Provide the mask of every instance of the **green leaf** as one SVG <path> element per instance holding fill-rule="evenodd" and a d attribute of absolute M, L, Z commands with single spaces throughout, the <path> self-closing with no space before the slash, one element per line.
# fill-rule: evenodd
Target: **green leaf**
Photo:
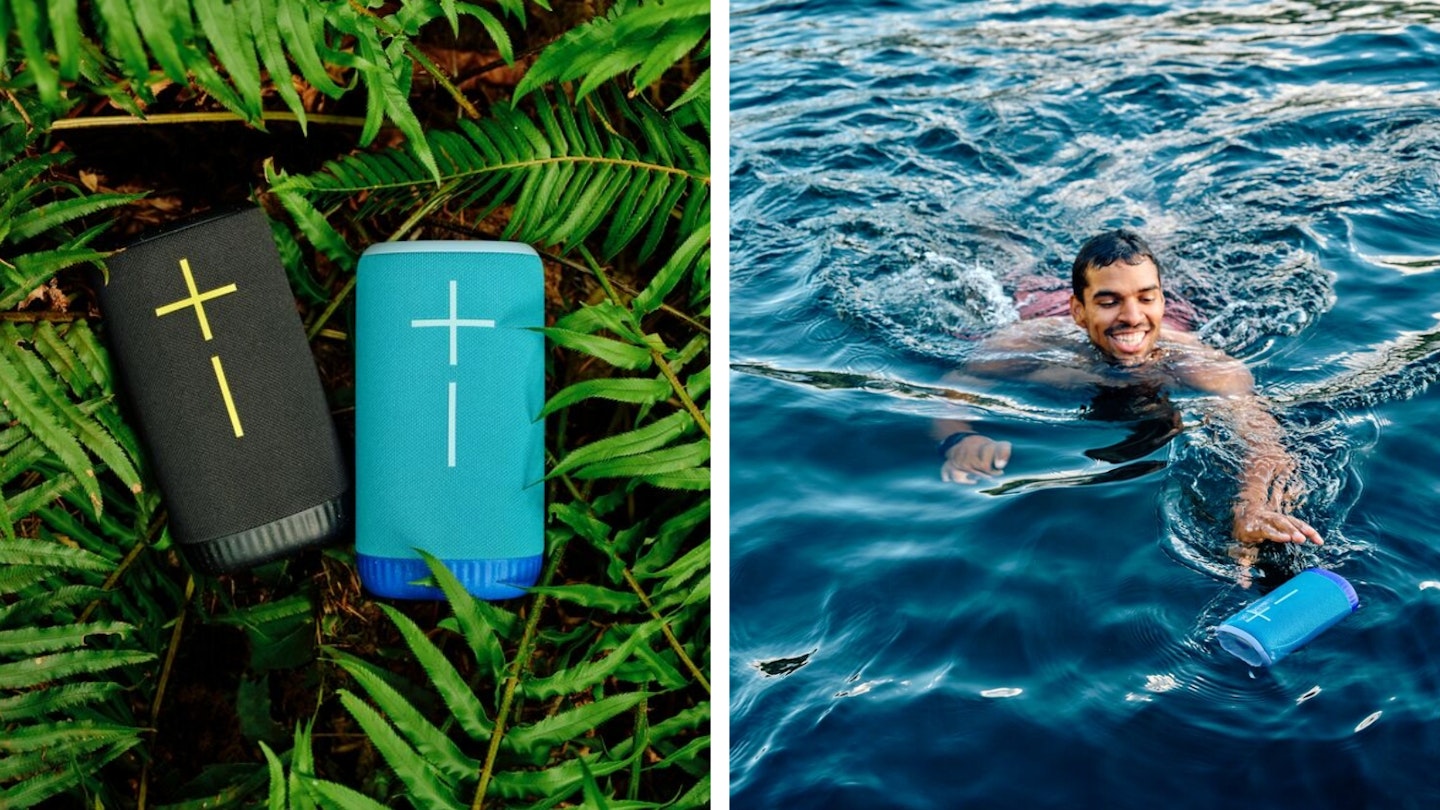
<path fill-rule="evenodd" d="M 582 584 L 571 584 L 562 586 L 533 587 L 532 592 L 542 594 L 578 605 L 617 613 L 636 611 L 644 607 L 638 597 L 632 593 L 604 588 L 596 585 Z"/>
<path fill-rule="evenodd" d="M 100 556 L 79 548 L 73 548 L 54 543 L 48 543 L 31 540 L 0 542 L 0 566 L 37 566 L 59 570 L 109 573 L 113 567 L 111 563 Z"/>
<path fill-rule="evenodd" d="M 503 672 L 506 662 L 504 652 L 494 627 L 486 618 L 481 606 L 482 601 L 469 593 L 454 574 L 444 563 L 424 550 L 418 550 L 449 604 L 458 629 L 479 665 L 488 669 L 496 682 L 503 680 Z"/>
<path fill-rule="evenodd" d="M 82 647 L 90 635 L 127 635 L 134 627 L 122 622 L 98 622 L 78 625 L 63 625 L 52 627 L 27 627 L 0 631 L 0 655 L 33 655 Z"/>
<path fill-rule="evenodd" d="M 689 88 L 667 108 L 667 111 L 674 111 L 692 103 L 705 112 L 708 130 L 708 109 L 710 105 L 710 69 L 706 68 Z"/>
<path fill-rule="evenodd" d="M 684 794 L 680 797 L 670 806 L 671 810 L 694 810 L 710 807 L 710 776 L 707 774 Z"/>
<path fill-rule="evenodd" d="M 92 674 L 151 661 L 156 657 L 153 653 L 121 650 L 83 650 L 79 651 L 57 653 L 0 665 L 0 689 L 23 688 L 80 674 Z"/>
<path fill-rule="evenodd" d="M 637 316 L 643 316 L 659 308 L 669 294 L 690 269 L 701 254 L 708 250 L 710 235 L 709 225 L 707 224 L 690 235 L 650 283 L 632 302 L 632 306 Z"/>
<path fill-rule="evenodd" d="M 242 677 L 237 689 L 235 706 L 241 735 L 247 740 L 263 743 L 268 741 L 277 744 L 286 737 L 286 732 L 273 720 L 270 696 L 270 683 L 268 675 L 264 675 L 257 679 Z"/>
<path fill-rule="evenodd" d="M 85 772 L 73 766 L 75 755 L 94 749 L 88 739 L 80 737 L 52 751 L 53 759 L 41 759 L 37 756 L 31 760 L 37 767 L 28 770 L 32 774 L 15 786 L 0 792 L 0 807 L 19 808 L 34 806 L 82 782 L 86 776 Z M 85 762 L 97 771 L 142 742 L 138 735 L 107 744 L 101 744 L 99 753 L 86 755 Z M 44 772 L 38 769 L 59 764 L 60 769 Z M 9 757 L 13 760 L 19 757 Z"/>
<path fill-rule="evenodd" d="M 217 617 L 216 623 L 241 627 L 250 641 L 250 667 L 258 672 L 291 668 L 305 664 L 313 658 L 315 638 L 315 603 L 309 593 L 301 592 L 270 602 L 264 602 Z"/>
<path fill-rule="evenodd" d="M 51 685 L 43 689 L 25 692 L 0 699 L 0 717 L 4 717 L 11 724 L 24 720 L 87 705 L 103 703 L 122 691 L 123 687 L 119 684 L 111 682 L 83 682 Z"/>
<path fill-rule="evenodd" d="M 60 107 L 59 78 L 58 73 L 50 63 L 45 35 L 48 31 L 45 18 L 34 0 L 11 0 L 11 10 L 14 16 L 15 31 L 19 36 L 25 58 L 25 72 L 34 77 L 36 88 L 44 105 L 51 108 Z"/>
<path fill-rule="evenodd" d="M 106 255 L 87 248 L 61 248 L 24 254 L 13 259 L 13 283 L 0 290 L 0 308 L 10 308 L 17 305 L 59 271 L 85 263 L 99 263 Z"/>
<path fill-rule="evenodd" d="M 286 49 L 300 69 L 302 77 L 313 87 L 332 99 L 339 99 L 346 90 L 334 81 L 327 70 L 316 47 L 317 35 L 306 16 L 309 4 L 288 2 L 284 0 L 262 0 L 263 4 L 275 6 L 274 17 L 277 31 L 283 38 Z"/>
<path fill-rule="evenodd" d="M 388 806 L 380 803 L 351 788 L 335 783 L 308 777 L 303 777 L 298 781 L 305 791 L 323 806 L 337 810 L 392 810 Z"/>
<path fill-rule="evenodd" d="M 674 62 L 694 48 L 709 30 L 709 0 L 668 0 L 642 4 L 617 5 L 608 15 L 572 29 L 542 51 L 515 90 L 516 101 L 545 84 L 583 79 L 576 97 L 583 98 L 606 80 L 643 66 L 643 74 L 636 77 L 637 89 L 645 87 Z"/>
<path fill-rule="evenodd" d="M 74 615 L 74 606 L 104 598 L 108 592 L 98 587 L 87 585 L 66 585 L 52 588 L 0 607 L 0 623 L 15 626 L 22 624 L 33 624 L 37 619 L 52 618 L 58 621 L 65 621 Z"/>
<path fill-rule="evenodd" d="M 91 214 L 128 204 L 142 198 L 144 194 L 93 194 L 81 197 L 64 199 L 29 209 L 11 220 L 9 241 L 16 242 L 35 237 L 59 226 Z"/>
<path fill-rule="evenodd" d="M 552 469 L 547 479 L 585 465 L 637 454 L 641 454 L 661 448 L 690 431 L 695 425 L 692 415 L 685 411 L 677 412 L 641 428 L 602 439 L 574 450 Z"/>
<path fill-rule="evenodd" d="M 476 739 L 487 739 L 494 725 L 485 715 L 483 706 L 455 667 L 411 619 L 388 605 L 380 603 L 379 608 L 388 615 L 402 636 L 454 717 L 467 734 Z"/>
<path fill-rule="evenodd" d="M 421 124 L 409 102 L 408 87 L 411 67 L 408 58 L 396 66 L 388 59 L 374 29 L 361 26 L 357 32 L 360 58 L 370 67 L 361 70 L 369 95 L 369 104 L 373 106 L 367 109 L 367 123 L 372 115 L 371 108 L 378 107 L 406 137 L 417 159 L 430 173 L 437 185 L 441 182 L 441 173 Z M 397 70 L 403 72 L 403 87 L 401 78 L 391 72 Z"/>
<path fill-rule="evenodd" d="M 267 798 L 267 810 L 287 810 L 288 805 L 284 767 L 277 755 L 264 741 L 259 741 L 259 745 L 266 760 L 269 788 Z"/>
<path fill-rule="evenodd" d="M 649 348 L 622 343 L 613 339 L 580 333 L 558 328 L 551 327 L 540 329 L 555 345 L 580 352 L 604 361 L 620 368 L 632 370 L 644 370 L 652 364 Z"/>
<path fill-rule="evenodd" d="M 311 810 L 316 806 L 311 799 L 312 795 L 304 785 L 315 776 L 315 768 L 311 738 L 313 719 L 296 724 L 294 736 L 294 744 L 291 750 L 290 771 L 286 784 L 291 810 Z"/>
<path fill-rule="evenodd" d="M 180 46 L 188 37 L 188 8 L 186 14 L 186 24 L 180 24 L 176 15 L 167 15 L 165 4 L 138 2 L 131 4 L 130 10 L 142 36 L 161 68 L 168 78 L 183 85 L 189 82 L 188 68 Z"/>
<path fill-rule="evenodd" d="M 609 760 L 602 754 L 594 754 L 567 760 L 553 767 L 538 771 L 516 770 L 496 773 L 492 785 L 491 794 L 507 798 L 522 798 L 537 795 L 566 797 L 579 786 L 583 777 L 583 768 L 588 769 L 596 776 L 605 776 L 627 768 L 643 752 L 637 751 L 624 760 Z"/>
<path fill-rule="evenodd" d="M 135 495 L 143 488 L 134 465 L 115 441 L 99 424 L 84 414 L 72 403 L 33 353 L 19 348 L 18 343 L 23 339 L 14 324 L 0 324 L 4 345 L 0 349 L 0 377 L 16 376 L 15 381 L 0 381 L 0 398 L 41 441 L 58 456 L 91 497 L 97 516 L 102 508 L 94 469 L 85 456 L 86 450 L 101 459 Z"/>
<path fill-rule="evenodd" d="M 711 487 L 711 474 L 709 468 L 695 468 L 693 469 L 681 469 L 663 473 L 638 475 L 637 480 L 661 489 L 684 491 L 708 491 Z"/>
<path fill-rule="evenodd" d="M 608 477 L 625 477 L 642 476 L 646 478 L 690 470 L 707 461 L 710 455 L 710 440 L 702 439 L 695 442 L 593 463 L 576 470 L 572 475 L 583 480 Z"/>
<path fill-rule="evenodd" d="M 447 784 L 423 757 L 401 739 L 392 726 L 374 709 L 347 690 L 341 689 L 339 695 L 342 703 L 365 731 L 372 743 L 408 789 L 411 800 L 420 807 L 459 810 L 463 807 L 455 798 L 452 786 Z"/>
<path fill-rule="evenodd" d="M 616 669 L 630 660 L 636 649 L 649 643 L 650 638 L 660 631 L 663 622 L 655 620 L 635 628 L 625 641 L 595 661 L 589 661 L 570 667 L 549 677 L 526 682 L 523 687 L 525 695 L 538 700 L 544 700 L 569 694 L 582 693 L 601 684 L 614 673 Z"/>
<path fill-rule="evenodd" d="M 555 394 L 546 404 L 537 418 L 539 419 L 588 399 L 597 398 L 626 403 L 653 405 L 668 398 L 671 392 L 670 384 L 664 377 L 652 378 L 629 378 L 588 380 L 570 385 Z"/>
<path fill-rule="evenodd" d="M 77 0 L 49 0 L 49 21 L 51 25 L 55 52 L 57 57 L 59 78 L 65 81 L 74 81 L 79 74 L 79 67 L 81 47 L 81 37 Z"/>
<path fill-rule="evenodd" d="M 223 0 L 191 0 L 196 17 L 219 63 L 229 73 L 249 120 L 257 120 L 262 110 L 259 69 L 252 39 L 250 21 L 238 19 L 243 15 L 236 15 L 237 6 Z"/>
<path fill-rule="evenodd" d="M 17 753 L 60 747 L 72 742 L 85 741 L 98 746 L 137 736 L 139 730 L 132 727 L 84 721 L 69 723 L 59 723 L 36 726 L 24 726 L 7 730 L 6 734 L 0 736 L 0 752 Z"/>
<path fill-rule="evenodd" d="M 479 771 L 479 762 L 465 755 L 444 733 L 425 718 L 405 697 L 386 681 L 384 672 L 370 663 L 337 649 L 329 649 L 328 653 L 331 659 L 351 675 L 385 716 L 416 750 L 441 773 L 455 784 L 474 779 Z"/>
<path fill-rule="evenodd" d="M 309 134 L 304 106 L 294 85 L 289 65 L 284 54 L 284 45 L 281 38 L 276 0 L 241 0 L 243 8 L 236 23 L 249 27 L 250 38 L 258 52 L 273 85 L 290 110 L 295 114 L 302 133 Z"/>
<path fill-rule="evenodd" d="M 297 225 L 313 245 L 347 272 L 353 272 L 358 261 L 358 254 L 305 197 L 293 193 L 277 192 L 277 196 L 285 209 L 292 217 Z"/>
<path fill-rule="evenodd" d="M 149 59 L 129 9 L 127 0 L 97 0 L 95 5 L 104 24 L 106 41 L 110 52 L 119 56 L 127 75 L 134 79 L 143 81 L 149 76 Z"/>
<path fill-rule="evenodd" d="M 633 708 L 648 697 L 650 693 L 638 692 L 608 697 L 550 716 L 531 725 L 513 727 L 507 737 L 507 742 L 521 756 L 537 765 L 543 763 L 551 748 L 561 745 L 594 729 L 602 723 Z"/>
<path fill-rule="evenodd" d="M 427 165 L 400 149 L 356 154 L 330 163 L 321 171 L 307 176 L 279 176 L 271 190 L 305 197 L 316 210 L 358 207 L 357 216 L 364 217 L 382 211 L 402 211 L 411 215 L 445 206 L 476 209 L 472 214 L 477 220 L 508 204 L 511 213 L 504 238 L 543 244 L 575 244 L 594 235 L 604 235 L 604 253 L 610 257 L 637 238 L 645 240 L 638 257 L 643 261 L 673 229 L 671 222 L 688 223 L 691 230 L 708 222 L 708 168 L 702 147 L 640 99 L 615 101 L 628 107 L 623 119 L 641 123 L 638 134 L 645 139 L 637 145 L 611 121 L 596 122 L 597 113 L 576 111 L 563 94 L 538 105 L 541 110 L 557 109 L 558 121 L 580 121 L 578 129 L 560 122 L 539 127 L 520 111 L 503 106 L 493 107 L 484 119 L 458 121 L 458 132 L 434 131 L 427 136 L 441 181 Z M 643 183 L 647 190 L 643 195 L 631 191 L 632 184 Z M 371 105 L 383 105 L 385 99 L 372 96 Z M 583 129 L 578 145 L 570 140 Z"/>

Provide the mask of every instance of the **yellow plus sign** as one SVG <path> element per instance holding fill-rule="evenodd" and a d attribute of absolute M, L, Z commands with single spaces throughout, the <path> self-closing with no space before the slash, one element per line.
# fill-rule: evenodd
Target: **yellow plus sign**
<path fill-rule="evenodd" d="M 156 316 L 159 317 L 194 306 L 204 340 L 209 341 L 213 338 L 204 310 L 203 302 L 237 291 L 237 286 L 233 283 L 202 293 L 198 291 L 187 259 L 182 258 L 179 262 L 189 294 L 187 298 L 156 308 Z"/>

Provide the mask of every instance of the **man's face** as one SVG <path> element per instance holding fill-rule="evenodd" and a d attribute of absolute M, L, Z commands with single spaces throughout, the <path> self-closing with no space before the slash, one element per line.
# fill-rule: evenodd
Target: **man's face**
<path fill-rule="evenodd" d="M 1158 342 L 1164 310 L 1164 302 L 1157 266 L 1146 257 L 1137 264 L 1130 264 L 1122 260 L 1100 268 L 1091 268 L 1087 273 L 1087 285 L 1084 291 L 1084 301 L 1071 296 L 1071 312 L 1075 323 L 1085 330 L 1093 344 L 1108 357 L 1123 365 L 1134 365 L 1145 361 L 1150 357 Z"/>

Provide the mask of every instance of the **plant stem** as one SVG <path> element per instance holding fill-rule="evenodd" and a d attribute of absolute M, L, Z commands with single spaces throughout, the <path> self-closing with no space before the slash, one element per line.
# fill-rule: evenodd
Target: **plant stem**
<path fill-rule="evenodd" d="M 628 566 L 623 568 L 624 577 L 652 617 L 662 622 L 661 629 L 670 644 L 687 668 L 709 695 L 711 689 L 710 684 L 698 667 L 685 651 L 671 629 L 668 622 L 664 621 L 657 611 L 639 583 L 634 577 Z"/>
<path fill-rule="evenodd" d="M 173 627 L 170 641 L 151 708 L 149 727 L 158 734 L 158 716 L 164 695 L 177 653 L 188 605 L 194 593 L 195 585 L 194 578 L 191 574 L 187 579 L 184 597 Z M 142 769 L 138 799 L 138 810 L 145 810 L 148 787 L 148 773 L 150 761 L 148 757 Z"/>
<path fill-rule="evenodd" d="M 60 323 L 77 321 L 85 318 L 81 313 L 50 311 L 31 311 L 15 312 L 7 311 L 0 314 L 0 320 L 11 322 L 25 323 L 48 322 Z"/>
<path fill-rule="evenodd" d="M 357 274 L 352 273 L 344 286 L 336 295 L 319 317 L 310 327 L 307 331 L 307 339 L 312 340 L 320 333 L 328 320 L 339 307 L 355 286 L 358 278 Z"/>
<path fill-rule="evenodd" d="M 672 388 L 684 406 L 691 414 L 706 437 L 710 439 L 711 431 L 708 422 L 675 373 L 663 356 L 655 347 L 647 342 L 646 346 L 650 352 L 653 360 L 670 383 Z M 644 335 L 644 331 L 634 313 L 619 297 L 604 271 L 585 246 L 581 245 L 577 248 L 590 265 L 593 272 L 601 284 L 610 300 L 624 311 L 632 326 L 638 334 Z"/>
<path fill-rule="evenodd" d="M 167 519 L 167 514 L 163 509 L 154 519 L 151 525 L 147 530 L 144 538 L 136 542 L 117 567 L 106 579 L 100 589 L 107 592 L 112 590 L 122 576 L 136 560 L 142 551 L 149 547 Z M 96 599 L 87 606 L 78 619 L 79 624 L 87 621 L 100 604 L 101 599 Z"/>
<path fill-rule="evenodd" d="M 244 118 L 233 112 L 209 112 L 155 114 L 142 118 L 129 115 L 97 116 L 56 120 L 49 128 L 54 131 L 134 126 L 173 125 L 201 123 L 250 123 Z M 365 123 L 363 118 L 351 116 L 312 114 L 306 116 L 307 123 L 329 124 L 361 128 Z M 298 116 L 294 113 L 276 111 L 262 113 L 259 120 L 270 121 L 298 122 Z"/>
<path fill-rule="evenodd" d="M 503 736 L 508 715 L 512 707 L 519 680 L 534 647 L 540 618 L 546 599 L 544 595 L 536 595 L 518 648 L 512 673 L 507 679 L 501 705 L 498 712 L 474 798 L 471 805 L 472 810 L 483 810 L 485 797 Z M 548 586 L 552 581 L 570 537 L 566 536 L 558 541 L 552 551 L 541 580 L 541 586 Z"/>

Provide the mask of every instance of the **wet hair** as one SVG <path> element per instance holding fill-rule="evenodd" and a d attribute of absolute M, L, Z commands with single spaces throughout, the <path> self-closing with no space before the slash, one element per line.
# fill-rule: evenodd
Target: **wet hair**
<path fill-rule="evenodd" d="M 1088 284 L 1088 272 L 1092 269 L 1102 268 L 1119 261 L 1134 265 L 1147 258 L 1154 263 L 1159 274 L 1161 266 L 1159 260 L 1143 238 L 1133 231 L 1126 229 L 1118 229 L 1096 235 L 1085 242 L 1072 265 L 1072 290 L 1076 298 L 1084 299 L 1083 293 Z"/>

